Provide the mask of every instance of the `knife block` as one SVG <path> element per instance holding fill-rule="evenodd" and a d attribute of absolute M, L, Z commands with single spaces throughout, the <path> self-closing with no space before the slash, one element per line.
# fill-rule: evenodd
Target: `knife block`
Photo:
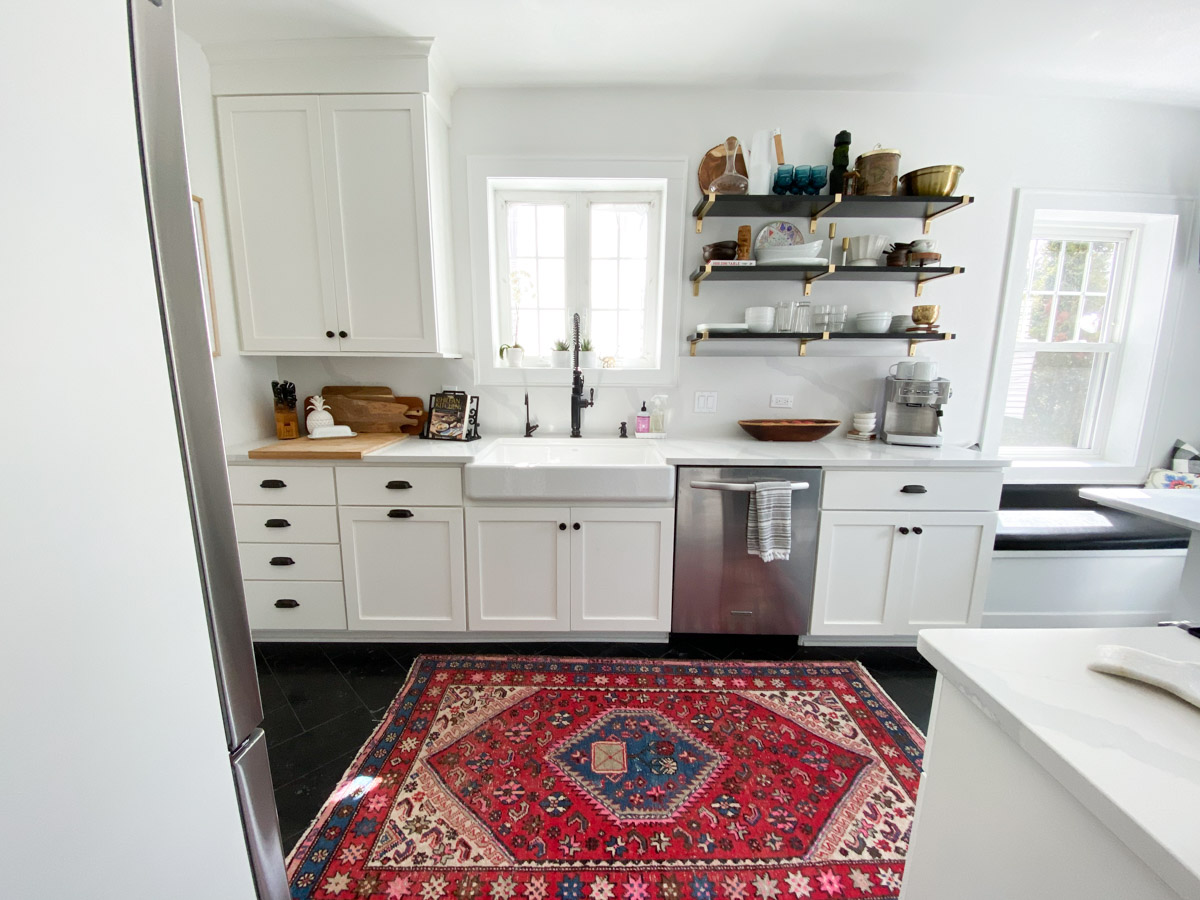
<path fill-rule="evenodd" d="M 300 437 L 298 414 L 296 408 L 275 403 L 274 414 L 277 438 L 281 440 L 295 439 Z"/>

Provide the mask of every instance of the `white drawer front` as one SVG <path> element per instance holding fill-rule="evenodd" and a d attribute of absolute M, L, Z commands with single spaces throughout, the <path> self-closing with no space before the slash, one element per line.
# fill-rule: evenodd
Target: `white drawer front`
<path fill-rule="evenodd" d="M 244 587 L 249 623 L 252 629 L 308 629 L 345 630 L 346 624 L 343 585 L 336 581 L 293 582 L 283 581 L 249 581 L 244 583 Z"/>
<path fill-rule="evenodd" d="M 281 541 L 292 543 L 325 543 L 336 544 L 339 540 L 336 508 L 331 506 L 243 506 L 234 506 L 235 527 L 238 541 L 245 543 L 277 543 Z"/>
<path fill-rule="evenodd" d="M 343 506 L 458 506 L 462 504 L 461 467 L 401 467 L 359 466 L 355 467 L 337 467 L 336 474 L 339 504 Z"/>
<path fill-rule="evenodd" d="M 821 509 L 833 510 L 968 510 L 990 511 L 998 508 L 1003 477 L 1000 471 L 933 471 L 926 469 L 903 470 L 845 470 L 827 471 L 824 477 Z"/>
<path fill-rule="evenodd" d="M 301 544 L 239 543 L 239 553 L 243 578 L 247 580 L 288 580 L 340 581 L 342 577 L 340 547 L 336 544 Z"/>
<path fill-rule="evenodd" d="M 228 467 L 233 504 L 310 505 L 334 505 L 335 499 L 333 469 L 327 466 L 274 466 L 243 465 Z"/>

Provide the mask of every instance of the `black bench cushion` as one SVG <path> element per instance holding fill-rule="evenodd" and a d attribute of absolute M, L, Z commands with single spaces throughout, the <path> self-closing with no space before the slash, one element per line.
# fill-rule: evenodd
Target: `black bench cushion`
<path fill-rule="evenodd" d="M 1081 485 L 1005 485 L 1002 492 L 998 525 L 994 550 L 1021 551 L 1043 550 L 1052 551 L 1158 549 L 1186 549 L 1191 531 L 1135 514 L 1106 507 L 1078 496 Z"/>

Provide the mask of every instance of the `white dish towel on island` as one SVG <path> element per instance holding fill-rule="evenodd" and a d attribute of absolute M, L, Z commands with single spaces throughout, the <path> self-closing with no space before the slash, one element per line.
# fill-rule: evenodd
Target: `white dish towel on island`
<path fill-rule="evenodd" d="M 756 555 L 766 562 L 789 559 L 791 547 L 791 515 L 792 493 L 790 482 L 783 481 L 755 482 L 755 490 L 750 494 L 747 527 L 747 550 L 749 555 Z"/>

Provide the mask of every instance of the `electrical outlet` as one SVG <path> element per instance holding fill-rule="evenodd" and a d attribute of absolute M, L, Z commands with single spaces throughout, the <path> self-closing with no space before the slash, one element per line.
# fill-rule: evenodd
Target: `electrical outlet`
<path fill-rule="evenodd" d="M 794 395 L 772 394 L 770 397 L 770 408 L 784 408 L 789 409 L 793 408 L 794 400 Z"/>
<path fill-rule="evenodd" d="M 695 393 L 695 404 L 694 411 L 697 413 L 715 413 L 717 410 L 717 392 L 703 392 L 699 391 Z"/>

